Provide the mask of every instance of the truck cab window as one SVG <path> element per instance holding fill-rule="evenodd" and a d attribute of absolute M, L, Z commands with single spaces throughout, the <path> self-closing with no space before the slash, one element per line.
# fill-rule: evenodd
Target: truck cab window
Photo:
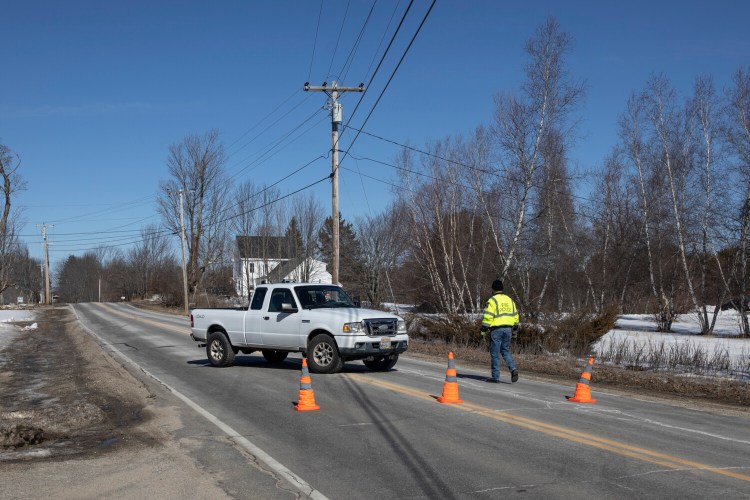
<path fill-rule="evenodd" d="M 261 310 L 267 292 L 267 288 L 257 288 L 254 293 L 250 307 L 251 310 Z"/>
<path fill-rule="evenodd" d="M 272 293 L 269 306 L 268 312 L 282 312 L 282 303 L 288 303 L 295 307 L 296 307 L 294 298 L 291 290 L 287 289 L 275 289 Z"/>

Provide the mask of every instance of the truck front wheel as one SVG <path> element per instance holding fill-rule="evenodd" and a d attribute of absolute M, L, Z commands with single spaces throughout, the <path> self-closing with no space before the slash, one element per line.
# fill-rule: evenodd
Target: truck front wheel
<path fill-rule="evenodd" d="M 208 336 L 206 348 L 208 361 L 215 367 L 225 367 L 230 366 L 234 363 L 235 353 L 233 348 L 225 334 L 222 332 L 213 332 Z"/>
<path fill-rule="evenodd" d="M 319 334 L 310 340 L 307 352 L 307 359 L 311 372 L 324 374 L 335 373 L 341 370 L 343 366 L 343 362 L 339 354 L 337 346 L 334 339 L 330 336 L 325 334 Z"/>

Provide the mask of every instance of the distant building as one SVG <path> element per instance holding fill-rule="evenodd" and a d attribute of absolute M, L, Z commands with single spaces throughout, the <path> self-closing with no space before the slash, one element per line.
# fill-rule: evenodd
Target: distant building
<path fill-rule="evenodd" d="M 296 255 L 286 237 L 240 236 L 236 236 L 236 258 L 233 268 L 233 277 L 236 293 L 241 297 L 247 297 L 263 280 L 275 283 L 286 281 L 322 283 L 332 284 L 332 276 L 327 270 L 327 265 L 323 262 L 310 257 L 306 258 Z"/>

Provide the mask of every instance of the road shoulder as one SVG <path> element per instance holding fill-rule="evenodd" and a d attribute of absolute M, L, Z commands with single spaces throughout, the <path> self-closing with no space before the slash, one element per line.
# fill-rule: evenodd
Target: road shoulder
<path fill-rule="evenodd" d="M 2 353 L 4 360 L 0 373 L 3 382 L 0 394 L 4 403 L 0 413 L 0 429 L 4 429 L 6 438 L 0 452 L 0 490 L 5 498 L 144 498 L 156 495 L 165 498 L 189 497 L 212 498 L 248 497 L 261 498 L 288 498 L 295 495 L 277 478 L 236 447 L 232 440 L 187 407 L 159 383 L 130 367 L 126 368 L 110 355 L 82 328 L 69 307 L 41 310 L 37 322 L 40 328 L 23 332 Z M 37 443 L 19 438 L 18 428 L 34 429 L 43 433 L 43 440 Z"/>

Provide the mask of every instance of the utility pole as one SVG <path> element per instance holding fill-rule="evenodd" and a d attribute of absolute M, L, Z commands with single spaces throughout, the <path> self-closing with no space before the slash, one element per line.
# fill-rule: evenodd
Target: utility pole
<path fill-rule="evenodd" d="M 329 99 L 327 106 L 331 108 L 332 126 L 332 241 L 332 280 L 334 284 L 339 284 L 339 230 L 340 218 L 338 206 L 338 126 L 342 121 L 343 113 L 341 105 L 338 101 L 339 92 L 362 92 L 366 89 L 362 83 L 357 87 L 339 87 L 335 79 L 330 88 L 325 81 L 322 86 L 310 86 L 308 81 L 303 86 L 304 91 L 323 91 L 328 95 Z"/>
<path fill-rule="evenodd" d="M 186 190 L 179 190 L 180 219 L 181 235 L 182 266 L 184 296 L 184 306 L 186 315 L 189 315 L 188 290 L 185 254 L 185 235 L 183 213 L 183 195 Z"/>
<path fill-rule="evenodd" d="M 47 233 L 47 225 L 43 223 L 43 224 L 36 226 L 41 227 L 42 231 L 44 254 L 44 270 L 45 292 L 45 297 L 44 302 L 47 306 L 51 303 L 50 296 L 50 283 L 49 260 L 48 248 Z M 54 227 L 53 225 L 48 227 Z"/>

